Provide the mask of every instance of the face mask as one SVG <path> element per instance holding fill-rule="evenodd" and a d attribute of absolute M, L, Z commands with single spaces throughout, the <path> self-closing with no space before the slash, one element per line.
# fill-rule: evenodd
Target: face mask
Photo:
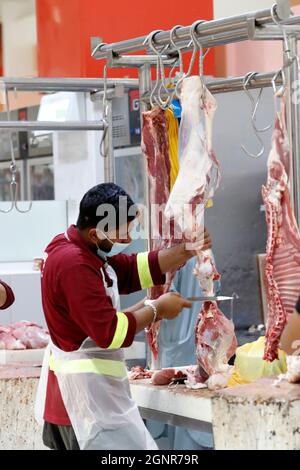
<path fill-rule="evenodd" d="M 131 243 L 120 243 L 116 242 L 114 243 L 107 237 L 105 233 L 101 232 L 107 240 L 114 244 L 109 252 L 104 252 L 98 247 L 98 255 L 102 257 L 110 257 L 115 256 L 119 254 L 129 247 Z"/>
<path fill-rule="evenodd" d="M 114 243 L 112 248 L 110 252 L 108 253 L 107 254 L 108 257 L 111 257 L 119 254 L 124 251 L 124 250 L 130 246 L 130 243 L 116 243 L 118 242 Z"/>

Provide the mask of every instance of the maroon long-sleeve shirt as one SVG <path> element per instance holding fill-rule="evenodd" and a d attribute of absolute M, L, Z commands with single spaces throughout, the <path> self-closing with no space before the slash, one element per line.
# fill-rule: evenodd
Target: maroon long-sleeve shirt
<path fill-rule="evenodd" d="M 6 292 L 6 297 L 7 295 L 6 301 L 4 305 L 0 306 L 0 310 L 3 310 L 9 308 L 14 302 L 15 298 L 12 290 L 7 284 L 0 280 L 0 283 L 4 288 Z"/>
<path fill-rule="evenodd" d="M 136 331 L 136 321 L 134 315 L 129 312 L 120 312 L 127 317 L 125 330 L 118 322 L 118 314 L 105 290 L 105 281 L 108 285 L 110 280 L 105 269 L 104 262 L 96 253 L 91 250 L 78 231 L 75 226 L 71 226 L 65 234 L 58 235 L 46 249 L 46 256 L 42 269 L 42 297 L 44 313 L 52 341 L 58 347 L 66 352 L 77 350 L 85 339 L 89 336 L 100 348 L 109 348 L 113 343 L 115 347 L 128 347 L 132 344 Z M 129 294 L 151 285 L 145 285 L 145 270 L 148 284 L 159 285 L 165 283 L 165 277 L 161 272 L 158 260 L 158 251 L 143 255 L 129 255 L 121 254 L 108 258 L 108 262 L 115 271 L 118 279 L 118 287 L 120 294 Z M 69 425 L 70 421 L 64 406 L 55 374 L 50 370 L 48 376 L 48 380 L 44 418 L 48 422 L 59 425 Z"/>

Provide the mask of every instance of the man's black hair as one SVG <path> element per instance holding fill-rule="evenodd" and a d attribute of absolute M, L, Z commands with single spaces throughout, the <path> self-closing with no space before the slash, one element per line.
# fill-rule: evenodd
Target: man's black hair
<path fill-rule="evenodd" d="M 114 207 L 116 215 L 116 226 L 113 226 L 114 229 L 118 229 L 122 225 L 130 222 L 134 220 L 138 212 L 137 208 L 130 196 L 119 186 L 113 183 L 103 183 L 105 184 L 100 184 L 90 189 L 84 196 L 80 204 L 80 210 L 77 222 L 77 226 L 79 229 L 92 228 L 96 227 L 99 222 L 104 219 L 108 215 L 98 216 L 97 215 L 98 206 L 110 204 Z M 121 204 L 124 204 L 123 210 L 120 210 L 120 197 L 121 199 Z M 131 215 L 128 215 L 129 208 Z"/>

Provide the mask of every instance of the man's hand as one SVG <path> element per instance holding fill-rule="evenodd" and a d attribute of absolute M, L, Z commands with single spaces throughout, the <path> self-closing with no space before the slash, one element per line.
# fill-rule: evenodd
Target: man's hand
<path fill-rule="evenodd" d="M 155 299 L 154 303 L 157 309 L 159 319 L 166 319 L 170 320 L 176 318 L 181 312 L 183 308 L 191 308 L 193 303 L 189 301 L 180 296 L 178 293 L 171 292 L 163 295 L 156 300 Z"/>
<path fill-rule="evenodd" d="M 195 235 L 194 236 L 192 241 L 191 242 L 187 242 L 185 246 L 186 251 L 189 251 L 191 256 L 196 256 L 199 251 L 204 251 L 212 248 L 212 243 L 209 232 L 208 232 L 206 228 L 204 228 L 204 230 Z"/>
<path fill-rule="evenodd" d="M 170 320 L 177 317 L 179 315 L 183 308 L 190 308 L 193 304 L 187 300 L 183 298 L 177 293 L 168 293 L 163 295 L 153 302 L 157 310 L 157 316 L 156 320 L 162 319 L 166 319 Z M 136 318 L 136 331 L 137 333 L 141 331 L 145 328 L 152 324 L 154 318 L 154 314 L 153 309 L 149 306 L 144 306 L 144 307 L 130 313 Z"/>
<path fill-rule="evenodd" d="M 186 263 L 190 259 L 195 256 L 196 256 L 199 251 L 204 251 L 208 249 L 212 248 L 212 243 L 208 231 L 204 228 L 201 234 L 198 233 L 193 237 L 191 242 L 183 243 L 177 245 L 159 252 L 159 262 L 160 268 L 162 273 L 166 273 L 177 269 Z"/>

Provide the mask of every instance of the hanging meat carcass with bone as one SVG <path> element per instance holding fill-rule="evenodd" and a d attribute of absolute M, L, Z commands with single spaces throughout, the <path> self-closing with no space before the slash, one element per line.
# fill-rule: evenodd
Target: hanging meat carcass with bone
<path fill-rule="evenodd" d="M 264 360 L 272 361 L 278 358 L 278 348 L 281 335 L 289 317 L 293 313 L 300 291 L 300 235 L 291 204 L 289 188 L 290 166 L 290 151 L 285 112 L 285 97 L 282 97 L 281 111 L 277 114 L 273 136 L 272 147 L 268 161 L 268 176 L 266 185 L 262 189 L 262 194 L 266 210 L 266 217 L 268 232 L 266 255 L 265 275 L 268 309 L 268 317 Z"/>
<path fill-rule="evenodd" d="M 180 168 L 178 176 L 167 203 L 165 214 L 168 219 L 175 222 L 176 227 L 181 229 L 185 241 L 192 241 L 203 233 L 203 227 L 204 209 L 218 187 L 220 176 L 218 163 L 212 148 L 212 130 L 214 114 L 217 106 L 215 100 L 203 83 L 199 76 L 193 76 L 183 80 L 181 94 L 182 116 L 179 137 L 179 148 Z M 217 372 L 223 372 L 226 368 L 229 360 L 235 352 L 237 345 L 233 323 L 224 316 L 216 302 L 205 302 L 199 315 L 195 331 L 197 360 L 199 365 L 198 378 L 204 380 L 209 376 Z M 215 263 L 211 249 L 204 252 L 199 251 L 198 258 L 194 273 L 199 280 L 204 296 L 214 296 L 214 281 L 220 278 Z"/>
<path fill-rule="evenodd" d="M 164 208 L 168 200 L 170 193 L 170 171 L 171 167 L 169 157 L 169 148 L 166 124 L 166 119 L 165 112 L 159 108 L 155 108 L 150 111 L 143 113 L 142 134 L 142 151 L 146 158 L 149 182 L 149 202 L 150 208 Z M 163 213 L 156 219 L 155 214 L 151 214 L 151 250 L 159 250 L 165 248 L 171 245 L 171 240 L 163 237 Z M 148 341 L 155 360 L 158 356 L 158 335 L 160 326 L 160 322 L 156 322 L 151 328 L 148 334 Z M 166 284 L 161 286 L 156 286 L 150 289 L 150 296 L 152 300 L 167 292 L 171 284 L 171 274 L 169 273 L 166 279 Z"/>

